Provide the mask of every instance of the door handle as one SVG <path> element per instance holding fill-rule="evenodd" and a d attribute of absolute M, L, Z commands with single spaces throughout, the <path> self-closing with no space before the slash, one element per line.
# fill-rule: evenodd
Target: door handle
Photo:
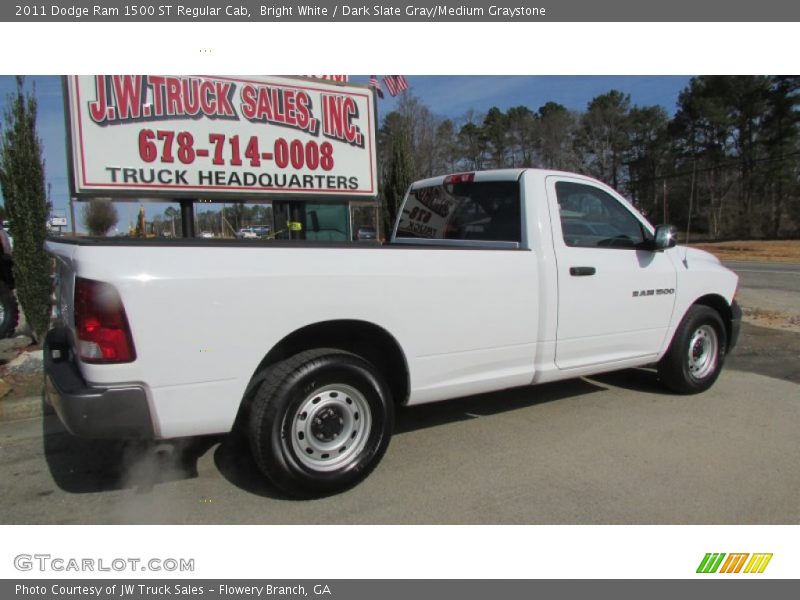
<path fill-rule="evenodd" d="M 578 267 L 570 267 L 569 271 L 571 276 L 588 276 L 595 275 L 596 271 L 595 267 L 585 266 L 580 266 Z"/>

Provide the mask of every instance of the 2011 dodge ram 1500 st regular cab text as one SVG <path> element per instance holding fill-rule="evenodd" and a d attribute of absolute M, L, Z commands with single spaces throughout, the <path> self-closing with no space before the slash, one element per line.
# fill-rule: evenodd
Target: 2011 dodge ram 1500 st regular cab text
<path fill-rule="evenodd" d="M 342 489 L 365 477 L 385 452 L 392 432 L 394 408 L 656 363 L 661 382 L 678 393 L 698 393 L 712 386 L 738 334 L 741 314 L 734 299 L 738 277 L 705 252 L 676 246 L 670 226 L 653 227 L 626 200 L 602 183 L 580 175 L 533 169 L 515 169 L 449 175 L 416 182 L 408 190 L 389 245 L 194 240 L 153 241 L 80 239 L 49 240 L 46 247 L 57 259 L 57 324 L 48 335 L 46 354 L 49 397 L 69 431 L 80 436 L 165 439 L 231 431 L 236 423 L 245 429 L 258 466 L 278 487 L 291 492 L 324 493 Z"/>

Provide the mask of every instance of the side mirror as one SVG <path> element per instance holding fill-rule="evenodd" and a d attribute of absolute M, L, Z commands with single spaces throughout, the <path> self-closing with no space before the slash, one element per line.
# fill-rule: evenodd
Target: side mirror
<path fill-rule="evenodd" d="M 655 251 L 662 251 L 675 246 L 678 232 L 676 226 L 663 224 L 657 226 L 655 230 L 653 245 Z"/>

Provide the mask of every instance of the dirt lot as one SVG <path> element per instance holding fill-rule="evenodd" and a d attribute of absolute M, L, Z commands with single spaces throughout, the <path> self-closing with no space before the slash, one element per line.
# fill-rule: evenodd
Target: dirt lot
<path fill-rule="evenodd" d="M 5 373 L 2 378 L 9 387 L 8 397 L 29 397 L 42 395 L 43 387 L 43 374 L 40 372 L 27 373 Z"/>
<path fill-rule="evenodd" d="M 783 311 L 775 311 L 750 307 L 742 304 L 744 321 L 757 326 L 797 333 L 800 333 L 800 316 Z"/>
<path fill-rule="evenodd" d="M 722 260 L 752 261 L 800 263 L 800 240 L 789 240 L 767 241 L 752 240 L 750 241 L 732 241 L 689 244 L 692 246 L 712 253 Z"/>

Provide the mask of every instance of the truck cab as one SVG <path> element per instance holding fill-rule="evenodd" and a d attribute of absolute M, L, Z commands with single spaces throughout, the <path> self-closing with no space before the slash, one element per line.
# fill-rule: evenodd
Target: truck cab
<path fill-rule="evenodd" d="M 738 334 L 738 309 L 734 301 L 737 277 L 710 254 L 696 250 L 676 247 L 674 229 L 668 226 L 654 227 L 627 200 L 605 184 L 588 177 L 572 173 L 532 169 L 513 169 L 448 175 L 414 183 L 407 194 L 395 227 L 392 243 L 515 249 L 531 252 L 538 264 L 540 310 L 539 341 L 547 349 L 533 379 L 547 382 L 567 374 L 582 375 L 604 368 L 618 368 L 657 360 L 665 352 L 681 318 L 692 304 L 699 302 L 721 313 L 731 347 Z"/>

